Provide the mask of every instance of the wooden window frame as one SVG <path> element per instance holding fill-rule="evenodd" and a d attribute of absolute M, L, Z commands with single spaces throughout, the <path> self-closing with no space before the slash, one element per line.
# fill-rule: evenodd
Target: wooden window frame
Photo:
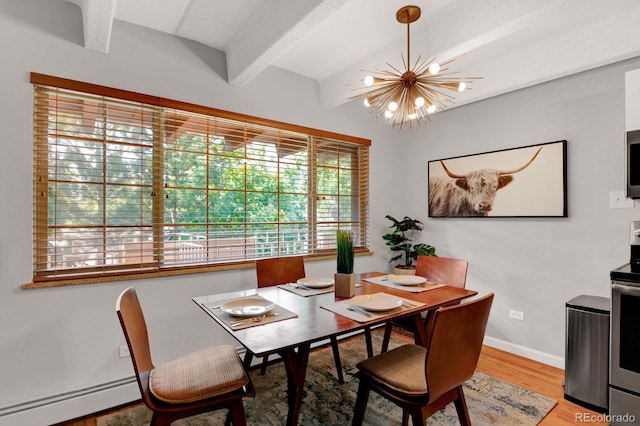
<path fill-rule="evenodd" d="M 308 138 L 309 168 L 307 233 L 314 234 L 310 238 L 311 249 L 301 254 L 310 259 L 335 258 L 335 249 L 327 234 L 320 236 L 316 233 L 323 220 L 318 214 L 319 201 L 317 176 L 318 160 L 318 144 L 335 147 L 337 162 L 341 165 L 341 158 L 354 169 L 344 169 L 350 182 L 351 193 L 345 194 L 334 194 L 336 199 L 342 200 L 346 194 L 347 210 L 352 212 L 351 220 L 343 221 L 340 216 L 339 206 L 337 222 L 325 224 L 326 229 L 349 227 L 356 230 L 356 255 L 370 254 L 368 246 L 369 156 L 370 140 L 217 109 L 159 97 L 35 73 L 31 73 L 31 82 L 34 86 L 34 269 L 33 283 L 24 284 L 22 288 L 35 288 L 187 274 L 250 267 L 259 255 L 248 255 L 240 259 L 229 259 L 218 262 L 207 261 L 196 264 L 179 264 L 168 266 L 163 264 L 165 222 L 163 203 L 167 185 L 162 174 L 165 163 L 164 135 L 153 145 L 153 194 L 157 195 L 153 202 L 153 255 L 148 264 L 136 266 L 128 264 L 113 268 L 104 267 L 71 269 L 64 267 L 53 270 L 42 267 L 42 260 L 47 254 L 47 236 L 49 199 L 42 194 L 48 194 L 48 154 L 42 143 L 49 145 L 49 134 L 46 126 L 42 126 L 43 114 L 48 118 L 51 111 L 36 108 L 38 89 L 71 91 L 86 95 L 141 104 L 145 107 L 156 108 L 164 116 L 165 111 L 171 110 L 269 129 L 275 133 L 298 134 Z M 153 134 L 166 135 L 166 128 L 162 119 L 153 122 Z M 339 154 L 344 149 L 347 154 Z"/>

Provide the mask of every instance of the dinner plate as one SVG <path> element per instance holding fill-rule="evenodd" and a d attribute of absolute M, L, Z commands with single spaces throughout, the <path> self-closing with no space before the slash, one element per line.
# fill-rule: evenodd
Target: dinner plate
<path fill-rule="evenodd" d="M 303 278 L 297 279 L 297 283 L 305 287 L 312 288 L 325 288 L 330 286 L 334 284 L 334 280 L 332 278 L 314 277 L 307 277 Z"/>
<path fill-rule="evenodd" d="M 402 301 L 400 298 L 384 293 L 374 293 L 376 294 L 354 296 L 350 302 L 357 306 L 370 311 L 386 311 L 394 309 L 402 305 Z"/>
<path fill-rule="evenodd" d="M 392 275 L 388 275 L 388 280 L 396 284 L 402 285 L 409 286 L 419 285 L 424 283 L 428 280 L 424 277 L 413 275 L 396 275 L 390 274 Z"/>
<path fill-rule="evenodd" d="M 244 298 L 240 299 L 232 300 L 221 305 L 221 310 L 226 313 L 235 317 L 252 317 L 265 314 L 271 311 L 275 306 L 274 302 L 260 298 Z"/>

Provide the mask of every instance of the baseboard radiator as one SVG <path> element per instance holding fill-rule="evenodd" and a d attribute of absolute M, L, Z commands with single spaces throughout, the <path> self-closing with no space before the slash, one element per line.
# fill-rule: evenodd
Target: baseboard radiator
<path fill-rule="evenodd" d="M 0 426 L 45 426 L 69 420 L 91 414 L 134 401 L 141 399 L 135 376 L 121 379 L 89 387 L 10 406 L 0 408 Z"/>

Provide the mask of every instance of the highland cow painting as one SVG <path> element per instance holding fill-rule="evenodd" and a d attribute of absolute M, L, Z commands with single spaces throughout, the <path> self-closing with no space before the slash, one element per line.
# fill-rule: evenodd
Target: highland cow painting
<path fill-rule="evenodd" d="M 465 156 L 428 161 L 428 181 L 429 217 L 567 217 L 566 170 L 566 157 L 567 141 L 563 140 L 541 144 Z"/>

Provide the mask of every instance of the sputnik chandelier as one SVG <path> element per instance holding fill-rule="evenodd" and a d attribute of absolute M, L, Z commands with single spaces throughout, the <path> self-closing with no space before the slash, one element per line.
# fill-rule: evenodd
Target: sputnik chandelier
<path fill-rule="evenodd" d="M 421 120 L 428 120 L 428 115 L 436 111 L 445 109 L 448 104 L 453 102 L 454 98 L 449 92 L 457 92 L 465 90 L 466 85 L 479 77 L 460 78 L 451 76 L 458 73 L 450 72 L 444 66 L 456 60 L 457 56 L 440 64 L 432 57 L 422 60 L 420 56 L 411 69 L 410 34 L 410 24 L 418 20 L 422 14 L 419 6 L 409 5 L 397 10 L 396 18 L 399 23 L 407 25 L 407 55 L 406 62 L 402 54 L 404 72 L 388 63 L 391 70 L 377 70 L 363 79 L 367 91 L 354 96 L 348 99 L 364 99 L 364 105 L 370 108 L 377 113 L 377 117 L 384 116 L 392 126 L 399 125 L 400 129 L 407 121 L 411 127 L 419 125 Z"/>

